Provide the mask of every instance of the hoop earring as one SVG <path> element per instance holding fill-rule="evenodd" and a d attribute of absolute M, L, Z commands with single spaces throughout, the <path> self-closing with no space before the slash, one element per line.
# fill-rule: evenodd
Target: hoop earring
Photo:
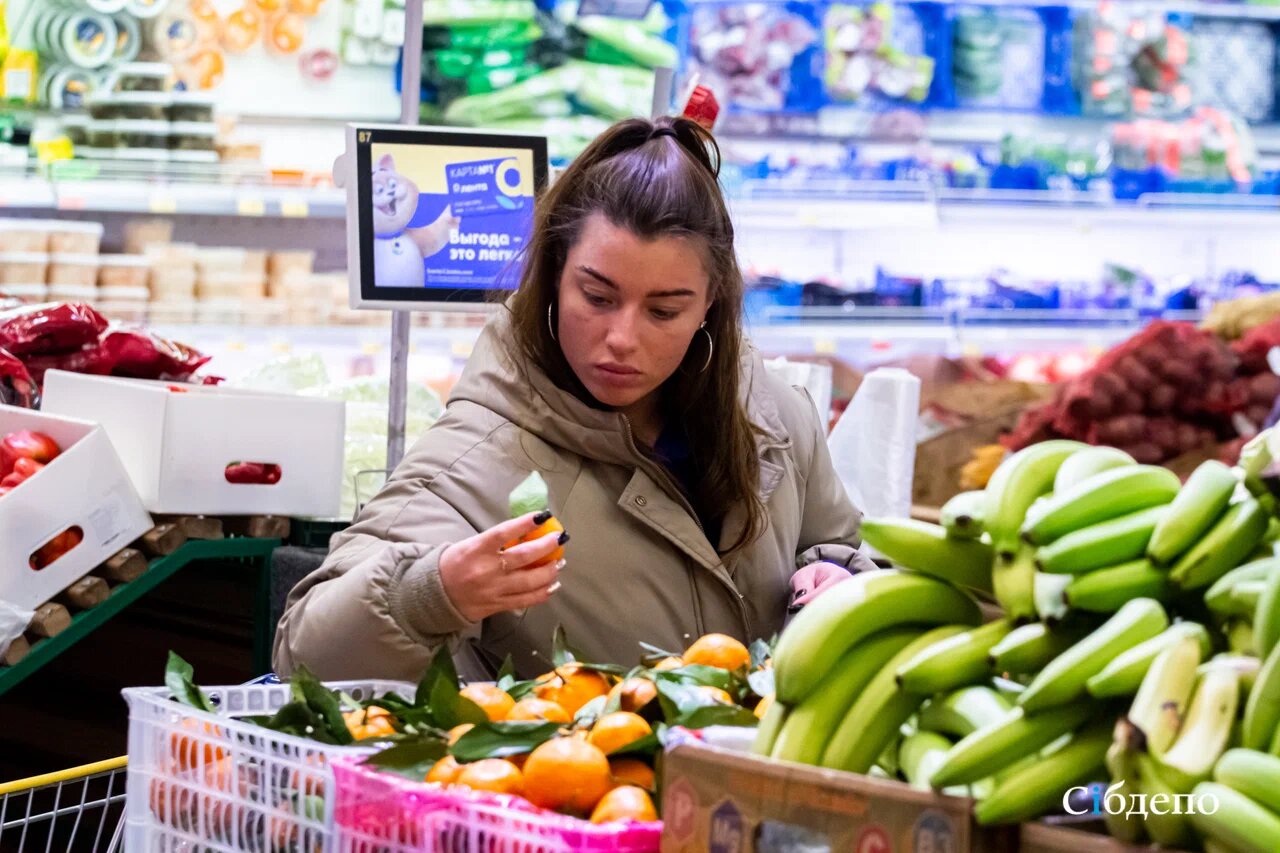
<path fill-rule="evenodd" d="M 552 316 L 554 306 L 554 302 L 548 304 L 547 319 L 548 328 L 552 340 L 558 343 L 558 339 L 553 325 Z"/>
<path fill-rule="evenodd" d="M 708 352 L 706 360 L 702 368 L 698 373 L 704 373 L 710 366 L 714 349 L 714 341 L 710 332 L 706 328 L 706 320 L 698 328 L 706 335 L 708 342 Z"/>

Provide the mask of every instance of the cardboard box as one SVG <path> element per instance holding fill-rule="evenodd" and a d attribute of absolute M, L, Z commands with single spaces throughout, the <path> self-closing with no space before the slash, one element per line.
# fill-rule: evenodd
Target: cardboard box
<path fill-rule="evenodd" d="M 0 499 L 0 599 L 31 610 L 54 597 L 151 528 L 152 522 L 104 429 L 92 423 L 8 406 L 0 406 L 0 436 L 25 428 L 47 434 L 63 449 L 45 468 Z M 71 527 L 80 526 L 84 539 L 52 563 L 38 571 L 30 569 L 30 557 L 52 538 Z"/>
<path fill-rule="evenodd" d="M 700 745 L 679 745 L 663 755 L 663 853 L 773 853 L 784 850 L 836 850 L 854 853 L 890 853 L 894 851 L 947 851 L 951 853 L 1010 853 L 1016 849 L 1017 828 L 981 829 L 972 822 L 970 799 L 939 796 L 892 781 L 784 762 Z"/>
<path fill-rule="evenodd" d="M 1040 823 L 1030 823 L 1021 825 L 1019 839 L 1019 853 L 1152 853 L 1153 847 L 1128 845 L 1102 833 Z M 1159 848 L 1160 853 L 1181 853 L 1170 848 Z M 1100 820 L 1096 825 L 1101 826 Z"/>
<path fill-rule="evenodd" d="M 223 515 L 337 516 L 340 506 L 345 410 L 344 402 L 203 386 L 86 375 L 54 370 L 45 375 L 43 410 L 102 423 L 146 507 L 153 513 Z M 225 467 L 234 462 L 255 462 L 278 465 L 281 479 L 273 484 L 228 483 Z"/>
<path fill-rule="evenodd" d="M 1013 427 L 1020 413 L 1015 410 L 977 421 L 967 426 L 947 431 L 917 445 L 913 486 L 913 503 L 922 507 L 940 508 L 946 501 L 961 491 L 960 482 L 961 468 L 971 460 L 973 450 L 981 446 L 998 443 L 999 437 Z"/>

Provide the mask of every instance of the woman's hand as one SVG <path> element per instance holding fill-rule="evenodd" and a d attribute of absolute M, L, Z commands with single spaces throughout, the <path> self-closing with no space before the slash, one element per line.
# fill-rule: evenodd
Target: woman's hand
<path fill-rule="evenodd" d="M 851 578 L 852 574 L 846 569 L 833 563 L 823 561 L 810 564 L 798 570 L 791 578 L 790 582 L 793 593 L 791 606 L 796 607 L 802 606 L 838 584 Z"/>
<path fill-rule="evenodd" d="M 559 586 L 556 579 L 564 564 L 562 559 L 543 566 L 535 565 L 549 556 L 568 539 L 568 534 L 551 533 L 533 540 L 505 547 L 531 532 L 548 519 L 543 513 L 529 514 L 503 522 L 472 537 L 448 546 L 439 559 L 439 570 L 444 589 L 457 610 L 468 620 L 478 621 L 497 613 L 530 607 L 548 600 Z"/>

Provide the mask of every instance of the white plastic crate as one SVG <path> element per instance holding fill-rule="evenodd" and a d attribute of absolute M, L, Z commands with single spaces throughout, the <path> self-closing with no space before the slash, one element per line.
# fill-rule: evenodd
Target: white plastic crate
<path fill-rule="evenodd" d="M 322 853 L 333 850 L 333 775 L 328 759 L 342 755 L 356 757 L 372 753 L 377 747 L 331 746 L 266 729 L 241 718 L 272 714 L 292 699 L 288 684 L 203 687 L 221 713 L 209 714 L 171 700 L 168 688 L 130 688 L 122 691 L 130 710 L 125 849 L 137 853 L 199 850 L 220 853 L 291 851 Z M 417 688 L 407 683 L 373 680 L 327 684 L 360 700 L 394 691 L 410 700 Z"/>

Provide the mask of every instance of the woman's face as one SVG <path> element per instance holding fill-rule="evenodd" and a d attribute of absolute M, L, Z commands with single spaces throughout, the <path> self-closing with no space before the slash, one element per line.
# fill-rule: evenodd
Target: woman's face
<path fill-rule="evenodd" d="M 643 400 L 661 386 L 679 367 L 709 307 L 709 280 L 698 247 L 685 237 L 663 237 L 647 240 L 613 224 L 598 213 L 587 219 L 575 245 L 570 249 L 559 285 L 557 337 L 567 360 L 584 387 L 602 404 L 621 409 Z"/>

